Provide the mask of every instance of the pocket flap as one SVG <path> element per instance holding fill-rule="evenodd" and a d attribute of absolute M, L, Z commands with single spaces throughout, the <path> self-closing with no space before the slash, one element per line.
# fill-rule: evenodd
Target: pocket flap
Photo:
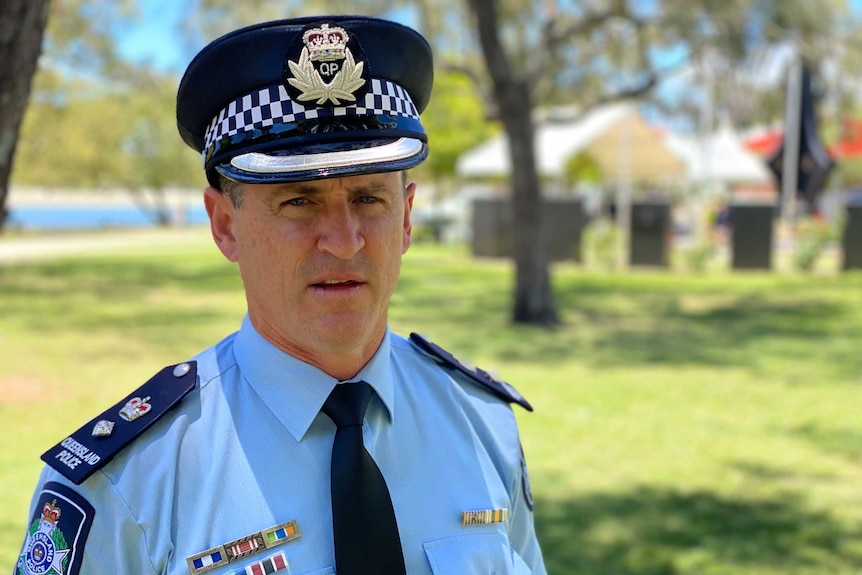
<path fill-rule="evenodd" d="M 479 533 L 447 538 L 425 543 L 424 548 L 434 575 L 530 575 L 530 570 L 521 558 L 512 550 L 506 537 L 501 533 Z"/>

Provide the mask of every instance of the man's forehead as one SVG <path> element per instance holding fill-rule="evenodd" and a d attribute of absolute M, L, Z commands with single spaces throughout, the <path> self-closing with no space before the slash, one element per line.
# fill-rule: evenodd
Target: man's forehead
<path fill-rule="evenodd" d="M 402 186 L 402 172 L 382 172 L 377 173 L 344 177 L 313 180 L 298 182 L 292 182 L 273 184 L 253 185 L 249 187 L 264 189 L 273 194 L 296 193 L 323 193 L 343 189 L 348 191 L 365 190 L 382 190 L 387 189 L 400 190 Z"/>

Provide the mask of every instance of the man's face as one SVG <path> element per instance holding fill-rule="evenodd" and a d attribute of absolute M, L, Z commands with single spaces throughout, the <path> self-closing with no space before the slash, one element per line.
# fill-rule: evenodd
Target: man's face
<path fill-rule="evenodd" d="M 412 183 L 404 190 L 401 171 L 286 184 L 243 185 L 243 201 L 236 209 L 227 197 L 214 189 L 208 189 L 204 197 L 216 242 L 227 258 L 238 263 L 246 291 L 250 319 L 257 330 L 267 339 L 288 353 L 323 368 L 328 359 L 359 353 L 368 359 L 379 344 L 386 327 L 388 302 L 397 284 L 402 256 L 410 246 L 410 215 L 415 187 Z"/>

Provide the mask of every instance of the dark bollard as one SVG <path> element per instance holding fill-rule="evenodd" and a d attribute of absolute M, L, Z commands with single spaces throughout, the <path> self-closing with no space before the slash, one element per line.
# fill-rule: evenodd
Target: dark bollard
<path fill-rule="evenodd" d="M 581 237 L 585 222 L 581 200 L 544 200 L 542 206 L 542 230 L 544 247 L 550 261 L 581 261 Z M 472 230 L 472 239 L 471 246 L 473 255 L 477 257 L 512 257 L 512 216 L 509 203 L 505 200 L 491 199 L 481 199 L 473 201 Z"/>
<path fill-rule="evenodd" d="M 732 232 L 732 246 L 731 261 L 733 269 L 771 269 L 774 219 L 776 214 L 776 207 L 771 204 L 736 204 L 731 207 L 730 221 Z"/>
<path fill-rule="evenodd" d="M 629 261 L 631 266 L 648 266 L 667 267 L 669 263 L 669 253 L 671 232 L 672 228 L 670 203 L 661 201 L 652 202 L 636 202 L 631 205 L 631 230 L 629 244 Z"/>
<path fill-rule="evenodd" d="M 862 201 L 857 201 L 847 205 L 847 220 L 842 236 L 843 270 L 858 269 L 862 269 Z"/>

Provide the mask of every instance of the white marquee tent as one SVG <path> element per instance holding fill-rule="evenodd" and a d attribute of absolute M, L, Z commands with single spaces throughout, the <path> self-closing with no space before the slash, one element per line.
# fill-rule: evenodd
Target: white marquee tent
<path fill-rule="evenodd" d="M 774 180 L 763 159 L 746 149 L 738 135 L 729 126 L 724 125 L 714 134 L 701 138 L 678 135 L 669 135 L 668 144 L 683 160 L 687 167 L 687 177 L 690 182 L 700 184 L 716 183 L 721 185 L 768 184 Z"/>
<path fill-rule="evenodd" d="M 537 165 L 540 176 L 551 178 L 563 177 L 567 160 L 578 154 L 585 153 L 595 160 L 609 182 L 618 182 L 627 179 L 632 182 L 656 183 L 685 180 L 694 184 L 768 184 L 772 177 L 762 159 L 745 148 L 741 140 L 727 125 L 713 135 L 702 138 L 662 132 L 646 122 L 632 104 L 621 103 L 600 107 L 575 119 L 546 119 L 538 124 L 536 134 Z M 506 135 L 499 135 L 464 153 L 457 162 L 456 172 L 464 178 L 500 177 L 510 174 L 511 168 Z"/>
<path fill-rule="evenodd" d="M 668 179 L 678 179 L 685 171 L 683 163 L 676 153 L 668 146 L 662 133 L 642 119 L 634 105 L 622 103 L 597 108 L 576 119 L 546 119 L 538 124 L 536 134 L 536 147 L 537 165 L 540 176 L 554 178 L 563 177 L 567 160 L 581 153 L 586 153 L 596 161 L 608 181 L 657 182 Z M 457 162 L 456 171 L 461 177 L 474 178 L 508 175 L 511 169 L 506 135 L 500 135 L 483 143 L 462 155 Z"/>

